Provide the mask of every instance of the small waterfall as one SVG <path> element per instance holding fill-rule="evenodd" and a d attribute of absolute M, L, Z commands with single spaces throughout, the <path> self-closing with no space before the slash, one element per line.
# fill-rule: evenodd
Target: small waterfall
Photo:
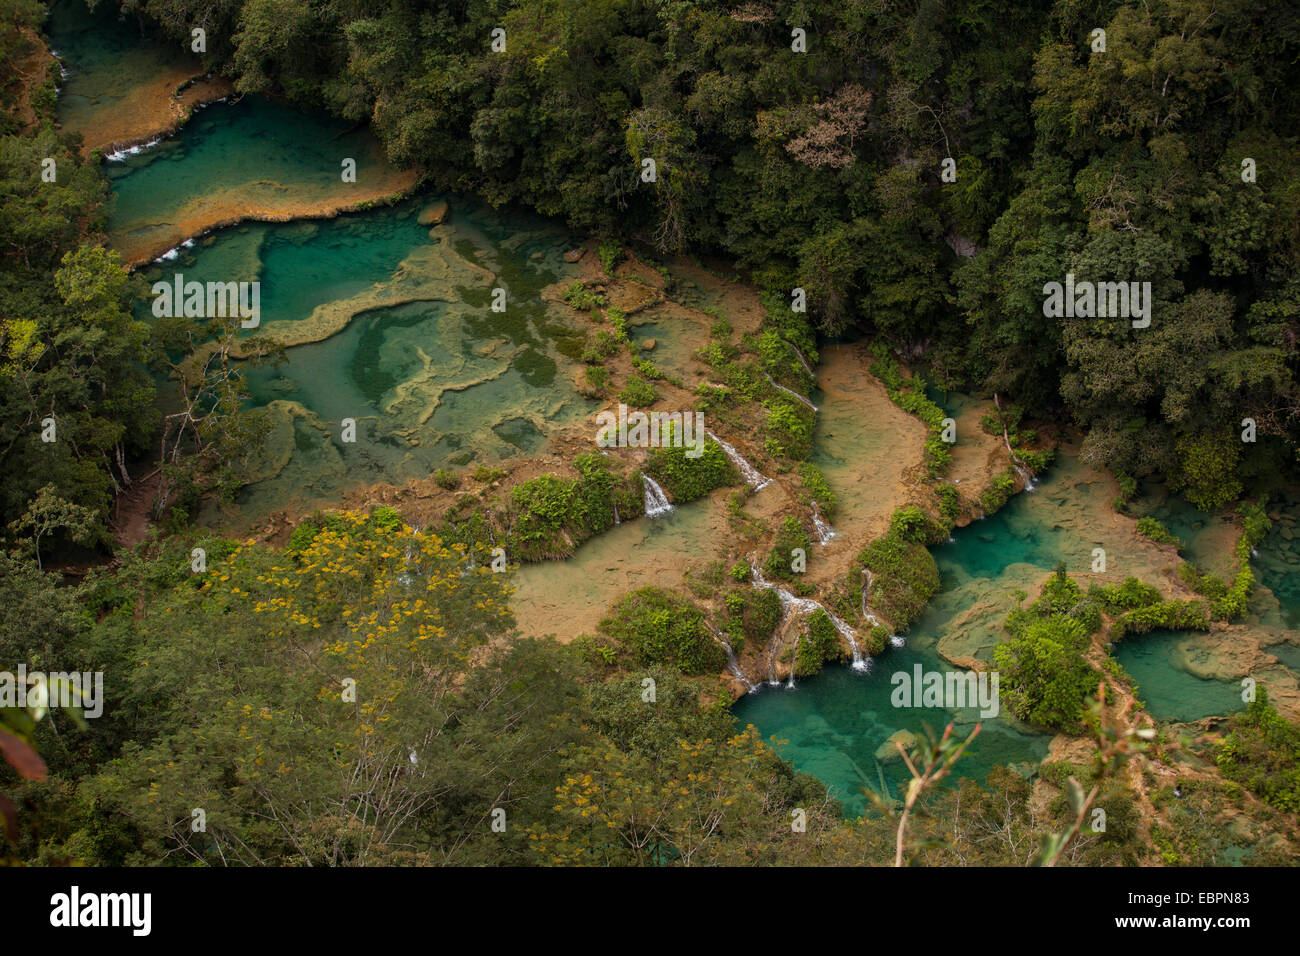
<path fill-rule="evenodd" d="M 163 140 L 164 136 L 158 136 L 145 142 L 133 146 L 129 146 L 122 149 L 116 150 L 105 155 L 105 160 L 109 162 L 123 162 L 129 157 L 138 154 L 155 146 Z"/>
<path fill-rule="evenodd" d="M 1027 492 L 1033 492 L 1036 487 L 1033 475 L 1018 460 L 1013 457 L 1012 464 L 1016 472 L 1025 482 L 1024 490 Z"/>
<path fill-rule="evenodd" d="M 769 383 L 779 390 L 793 397 L 814 412 L 819 410 L 810 400 L 798 393 L 774 381 L 770 375 L 765 372 L 765 376 Z"/>
<path fill-rule="evenodd" d="M 833 527 L 821 517 L 818 508 L 816 500 L 812 502 L 813 519 L 814 525 L 821 545 L 826 546 L 830 540 L 834 538 L 836 533 Z"/>
<path fill-rule="evenodd" d="M 613 509 L 613 513 L 614 525 L 617 526 L 621 523 L 616 500 L 612 501 Z"/>
<path fill-rule="evenodd" d="M 741 473 L 744 479 L 755 491 L 760 490 L 768 485 L 772 481 L 760 473 L 732 446 L 711 432 L 706 430 L 706 434 L 720 446 Z"/>
<path fill-rule="evenodd" d="M 795 690 L 795 671 L 797 663 L 797 657 L 801 635 L 797 632 L 792 655 L 790 671 L 787 683 L 787 689 Z"/>
<path fill-rule="evenodd" d="M 755 693 L 759 688 L 747 678 L 740 667 L 732 646 L 723 637 L 721 633 L 712 622 L 706 622 L 713 637 L 725 650 L 728 662 L 727 667 L 729 672 L 745 685 L 748 693 Z"/>
<path fill-rule="evenodd" d="M 862 574 L 864 578 L 861 600 L 861 611 L 863 618 L 874 626 L 879 626 L 880 622 L 871 610 L 869 603 L 869 591 L 874 578 L 872 573 L 867 569 L 863 569 Z"/>
<path fill-rule="evenodd" d="M 856 633 L 852 627 L 827 608 L 814 600 L 797 597 L 787 590 L 767 581 L 763 576 L 755 560 L 751 557 L 751 579 L 754 586 L 775 591 L 781 602 L 784 613 L 793 609 L 806 614 L 820 609 L 826 614 L 840 634 L 846 638 L 851 648 L 853 669 L 860 671 L 870 670 L 870 662 L 864 658 L 856 641 Z"/>
<path fill-rule="evenodd" d="M 651 478 L 643 473 L 644 501 L 645 514 L 650 519 L 671 513 L 675 509 L 668 500 L 661 486 Z"/>
<path fill-rule="evenodd" d="M 803 354 L 794 344 L 787 341 L 786 343 L 797 357 L 810 378 L 815 378 L 813 371 L 808 364 Z"/>

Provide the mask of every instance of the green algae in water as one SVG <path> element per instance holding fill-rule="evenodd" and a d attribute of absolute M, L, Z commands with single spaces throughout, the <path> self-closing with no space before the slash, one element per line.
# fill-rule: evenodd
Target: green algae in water
<path fill-rule="evenodd" d="M 1127 635 L 1116 646 L 1113 655 L 1138 684 L 1138 698 L 1144 701 L 1150 714 L 1158 720 L 1189 721 L 1211 716 L 1222 716 L 1242 709 L 1241 686 L 1238 682 L 1200 678 L 1185 670 L 1181 661 L 1181 646 L 1192 636 L 1183 632 L 1154 631 L 1146 635 Z"/>

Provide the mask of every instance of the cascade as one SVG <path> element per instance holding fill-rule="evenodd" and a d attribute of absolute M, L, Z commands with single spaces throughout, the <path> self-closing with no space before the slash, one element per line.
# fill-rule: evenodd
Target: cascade
<path fill-rule="evenodd" d="M 643 474 L 644 498 L 645 515 L 650 519 L 671 513 L 674 509 L 660 485 L 648 476 Z"/>
<path fill-rule="evenodd" d="M 706 429 L 706 434 L 720 446 L 741 473 L 747 484 L 751 485 L 755 490 L 759 490 L 768 485 L 771 480 L 760 473 L 732 446 Z"/>

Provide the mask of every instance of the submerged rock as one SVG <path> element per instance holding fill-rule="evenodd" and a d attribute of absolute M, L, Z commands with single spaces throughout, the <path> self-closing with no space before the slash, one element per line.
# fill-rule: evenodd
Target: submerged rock
<path fill-rule="evenodd" d="M 655 349 L 657 344 L 656 340 L 652 338 L 647 338 L 649 339 L 642 340 L 640 344 L 640 348 L 645 351 L 652 351 Z"/>
<path fill-rule="evenodd" d="M 444 222 L 449 213 L 449 204 L 445 201 L 441 200 L 433 203 L 421 210 L 417 219 L 417 223 L 422 226 L 438 225 Z"/>
<path fill-rule="evenodd" d="M 895 744 L 901 744 L 906 751 L 916 744 L 916 736 L 908 730 L 899 730 L 891 735 L 875 752 L 875 759 L 885 764 L 902 760 L 902 758 Z"/>
<path fill-rule="evenodd" d="M 564 252 L 563 257 L 565 261 L 571 263 L 576 263 L 585 255 L 586 251 L 584 246 Z"/>

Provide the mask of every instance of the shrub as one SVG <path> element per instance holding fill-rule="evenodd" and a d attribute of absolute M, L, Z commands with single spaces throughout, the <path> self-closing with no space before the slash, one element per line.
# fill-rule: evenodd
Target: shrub
<path fill-rule="evenodd" d="M 844 654 L 837 630 L 827 614 L 819 609 L 809 616 L 806 629 L 800 637 L 794 664 L 794 672 L 797 677 L 810 676 L 819 672 L 826 661 L 841 659 Z"/>
<path fill-rule="evenodd" d="M 1223 598 L 1228 592 L 1228 586 L 1215 575 L 1208 573 L 1203 573 L 1193 564 L 1189 562 L 1183 562 L 1177 569 L 1178 576 L 1188 587 L 1200 594 L 1209 598 L 1213 601 Z"/>
<path fill-rule="evenodd" d="M 631 363 L 634 368 L 643 375 L 646 379 L 655 380 L 663 379 L 664 375 L 653 362 L 643 359 L 633 359 Z"/>
<path fill-rule="evenodd" d="M 994 648 L 994 660 L 999 672 L 1001 698 L 1017 718 L 1040 727 L 1071 733 L 1081 730 L 1085 701 L 1097 690 L 1098 676 L 1083 656 L 1088 644 L 1088 635 L 1082 624 L 1060 614 L 1032 620 L 1008 641 Z"/>
<path fill-rule="evenodd" d="M 769 399 L 763 403 L 768 412 L 765 424 L 766 439 L 765 446 L 774 457 L 802 462 L 811 453 L 815 420 L 814 412 L 800 403 L 782 397 Z"/>
<path fill-rule="evenodd" d="M 616 353 L 620 344 L 617 338 L 608 331 L 602 330 L 597 333 L 594 340 L 584 348 L 581 355 L 582 361 L 591 364 L 597 363 Z"/>
<path fill-rule="evenodd" d="M 1207 631 L 1210 627 L 1209 610 L 1204 603 L 1171 601 L 1154 604 L 1127 611 L 1116 620 L 1111 636 L 1114 640 L 1131 633 L 1142 634 L 1155 630 L 1194 630 Z"/>
<path fill-rule="evenodd" d="M 773 548 L 764 562 L 764 571 L 769 575 L 788 580 L 793 580 L 796 574 L 792 569 L 792 550 L 801 548 L 806 558 L 811 549 L 811 539 L 800 521 L 795 516 L 786 516 L 774 539 Z"/>
<path fill-rule="evenodd" d="M 596 392 L 603 392 L 609 384 L 610 376 L 608 369 L 600 365 L 587 365 L 585 372 L 585 378 L 589 386 Z"/>
<path fill-rule="evenodd" d="M 926 544 L 935 543 L 946 539 L 948 530 L 918 507 L 909 505 L 896 509 L 891 518 L 889 534 L 906 541 Z"/>
<path fill-rule="evenodd" d="M 588 290 L 582 282 L 574 281 L 566 290 L 564 297 L 566 302 L 575 309 L 581 311 L 589 311 L 599 306 L 603 306 L 605 300 L 600 296 Z"/>
<path fill-rule="evenodd" d="M 859 567 L 850 572 L 847 584 L 850 590 L 858 589 L 862 584 L 861 567 L 870 570 L 873 576 L 870 598 L 871 607 L 901 630 L 917 618 L 939 590 L 940 580 L 937 565 L 927 549 L 920 543 L 906 540 L 891 533 L 874 541 L 859 554 L 857 561 Z"/>
<path fill-rule="evenodd" d="M 742 588 L 729 591 L 725 601 L 728 612 L 727 630 L 734 650 L 739 655 L 745 641 L 765 642 L 782 619 L 781 600 L 774 590 L 765 588 Z"/>
<path fill-rule="evenodd" d="M 460 479 L 455 473 L 448 469 L 444 468 L 440 468 L 434 471 L 433 480 L 440 487 L 447 490 L 452 490 L 458 487 L 460 483 Z"/>
<path fill-rule="evenodd" d="M 1088 594 L 1109 611 L 1118 611 L 1149 606 L 1160 602 L 1161 596 L 1158 589 L 1134 577 L 1129 577 L 1119 586 L 1107 586 L 1093 585 Z"/>
<path fill-rule="evenodd" d="M 369 523 L 371 527 L 379 531 L 389 533 L 396 531 L 404 526 L 404 521 L 396 510 L 388 506 L 379 506 L 372 509 L 369 518 Z"/>
<path fill-rule="evenodd" d="M 1181 549 L 1183 543 L 1176 537 L 1157 519 L 1148 516 L 1138 519 L 1136 527 L 1138 533 L 1160 544 L 1171 544 Z"/>
<path fill-rule="evenodd" d="M 687 599 L 655 587 L 647 587 L 627 594 L 616 603 L 608 616 L 600 622 L 600 630 L 614 640 L 623 652 L 638 666 L 670 666 L 686 674 L 702 674 L 720 671 L 725 664 L 725 653 L 709 632 L 703 611 Z"/>
<path fill-rule="evenodd" d="M 617 340 L 624 343 L 628 341 L 628 337 L 625 312 L 615 307 L 610 307 L 607 311 L 607 316 L 614 331 L 614 335 Z"/>
<path fill-rule="evenodd" d="M 1207 432 L 1196 436 L 1182 436 L 1177 442 L 1178 467 L 1171 477 L 1170 487 L 1181 492 L 1188 501 L 1202 511 L 1212 511 L 1238 497 L 1242 491 L 1242 484 L 1236 474 L 1241 445 L 1232 434 L 1223 432 Z"/>
<path fill-rule="evenodd" d="M 618 396 L 619 401 L 631 406 L 651 406 L 658 400 L 658 394 L 654 386 L 649 382 L 633 374 L 629 379 L 625 386 L 620 392 Z"/>
<path fill-rule="evenodd" d="M 805 496 L 808 501 L 817 501 L 821 515 L 829 520 L 834 517 L 838 504 L 838 499 L 820 469 L 810 462 L 803 462 L 798 467 L 798 471 Z"/>
<path fill-rule="evenodd" d="M 950 523 L 954 523 L 962 514 L 962 506 L 960 492 L 954 484 L 943 484 L 938 486 L 936 490 L 939 498 L 939 510 L 942 517 Z"/>
<path fill-rule="evenodd" d="M 651 449 L 645 471 L 661 485 L 675 502 L 687 502 L 703 497 L 715 488 L 735 484 L 739 481 L 738 473 L 720 446 L 715 442 L 706 440 L 701 454 L 695 458 L 688 457 L 689 448 L 670 446 Z"/>
<path fill-rule="evenodd" d="M 986 516 L 990 515 L 1002 508 L 1014 493 L 1017 476 L 1015 470 L 1010 468 L 995 477 L 991 486 L 981 496 L 981 505 Z"/>
<path fill-rule="evenodd" d="M 606 273 L 612 275 L 615 268 L 622 257 L 623 253 L 622 246 L 613 238 L 601 239 L 597 249 L 597 254 Z"/>
<path fill-rule="evenodd" d="M 1256 700 L 1248 704 L 1244 712 L 1232 716 L 1229 720 L 1227 734 L 1221 743 L 1215 756 L 1216 763 L 1224 777 L 1242 785 L 1271 806 L 1292 814 L 1300 813 L 1300 725 L 1287 722 L 1270 704 L 1267 689 L 1260 685 Z"/>

